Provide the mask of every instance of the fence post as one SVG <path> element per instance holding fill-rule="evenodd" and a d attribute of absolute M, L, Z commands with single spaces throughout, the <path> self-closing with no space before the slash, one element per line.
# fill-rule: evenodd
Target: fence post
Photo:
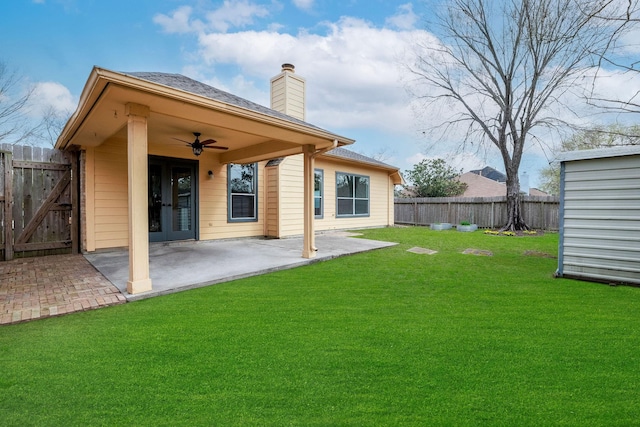
<path fill-rule="evenodd" d="M 490 218 L 491 228 L 492 230 L 495 226 L 494 214 L 494 210 L 495 202 L 492 201 L 491 204 L 491 213 Z"/>
<path fill-rule="evenodd" d="M 13 260 L 13 215 L 12 217 L 13 199 L 12 189 L 13 187 L 13 175 L 12 152 L 0 152 L 3 154 L 4 162 L 4 195 L 5 199 L 4 208 L 4 218 L 5 224 L 4 228 L 5 236 L 5 242 L 4 255 L 5 261 Z"/>
<path fill-rule="evenodd" d="M 71 183 L 70 192 L 72 208 L 70 218 L 70 235 L 72 247 L 72 254 L 78 254 L 79 252 L 79 205 L 79 184 L 80 180 L 79 171 L 79 151 L 71 151 Z"/>

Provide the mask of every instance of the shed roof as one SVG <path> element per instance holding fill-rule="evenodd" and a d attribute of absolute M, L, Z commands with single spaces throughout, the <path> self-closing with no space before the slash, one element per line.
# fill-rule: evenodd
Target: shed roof
<path fill-rule="evenodd" d="M 593 159 L 624 156 L 631 155 L 636 155 L 640 154 L 640 145 L 632 145 L 630 146 L 622 146 L 584 150 L 579 150 L 560 153 L 557 159 L 560 162 Z"/>

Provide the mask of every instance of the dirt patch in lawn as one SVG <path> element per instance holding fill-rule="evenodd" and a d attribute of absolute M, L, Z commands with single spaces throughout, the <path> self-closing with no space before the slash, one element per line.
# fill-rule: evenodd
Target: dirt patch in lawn
<path fill-rule="evenodd" d="M 479 256 L 493 256 L 493 254 L 491 251 L 478 249 L 468 248 L 461 253 L 465 254 L 469 254 Z"/>
<path fill-rule="evenodd" d="M 524 256 L 529 256 L 545 258 L 555 259 L 558 258 L 554 255 L 548 253 L 537 251 L 529 250 L 524 252 Z"/>

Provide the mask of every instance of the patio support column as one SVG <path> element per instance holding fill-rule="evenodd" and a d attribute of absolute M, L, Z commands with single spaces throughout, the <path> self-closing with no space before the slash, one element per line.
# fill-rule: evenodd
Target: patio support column
<path fill-rule="evenodd" d="M 152 283 L 149 273 L 148 210 L 148 155 L 147 122 L 150 110 L 148 106 L 128 103 L 124 111 L 128 117 L 127 127 L 128 133 L 127 145 L 128 149 L 128 183 L 129 275 L 127 286 L 128 293 L 133 294 L 152 290 Z"/>
<path fill-rule="evenodd" d="M 314 164 L 315 146 L 307 144 L 304 148 L 304 205 L 304 218 L 303 257 L 308 259 L 316 257 L 314 220 Z"/>

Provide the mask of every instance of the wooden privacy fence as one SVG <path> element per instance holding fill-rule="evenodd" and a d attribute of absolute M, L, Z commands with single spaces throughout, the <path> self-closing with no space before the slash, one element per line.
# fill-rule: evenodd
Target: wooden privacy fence
<path fill-rule="evenodd" d="M 481 228 L 498 228 L 507 223 L 507 209 L 506 196 L 500 197 L 462 197 L 440 198 L 395 198 L 395 224 L 427 225 L 444 222 L 458 225 L 462 220 L 477 224 Z M 523 217 L 527 224 L 534 229 L 559 230 L 559 198 L 550 196 L 524 196 L 522 204 Z"/>
<path fill-rule="evenodd" d="M 9 260 L 15 257 L 36 256 L 60 253 L 77 253 L 78 189 L 77 157 L 75 153 L 39 147 L 0 144 L 0 260 Z"/>

